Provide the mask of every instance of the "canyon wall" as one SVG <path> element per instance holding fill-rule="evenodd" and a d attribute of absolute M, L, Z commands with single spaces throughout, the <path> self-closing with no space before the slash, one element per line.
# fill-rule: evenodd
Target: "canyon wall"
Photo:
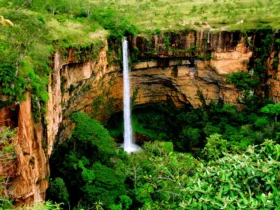
<path fill-rule="evenodd" d="M 44 198 L 48 185 L 49 167 L 48 160 L 56 143 L 59 143 L 71 135 L 71 131 L 74 127 L 69 116 L 76 111 L 82 111 L 99 120 L 106 121 L 111 114 L 122 110 L 123 87 L 121 61 L 118 52 L 120 48 L 120 43 L 107 42 L 104 38 L 104 46 L 100 48 L 98 55 L 94 56 L 89 59 L 81 59 L 75 49 L 68 49 L 66 57 L 64 52 L 55 52 L 53 59 L 53 70 L 49 76 L 47 113 L 44 122 L 35 123 L 32 117 L 30 93 L 27 93 L 25 101 L 13 104 L 0 110 L 0 125 L 17 128 L 17 134 L 13 144 L 15 148 L 17 156 L 16 160 L 11 168 L 10 179 L 10 184 L 8 189 L 10 198 L 14 200 L 17 205 L 29 205 Z M 240 32 L 221 32 L 217 33 L 205 32 L 185 31 L 185 32 L 146 36 L 129 37 L 129 44 L 132 63 L 131 80 L 131 95 L 136 105 L 165 101 L 170 98 L 177 106 L 188 104 L 197 107 L 202 103 L 199 99 L 198 92 L 203 94 L 207 102 L 222 100 L 227 103 L 239 105 L 238 98 L 243 95 L 231 84 L 227 84 L 225 75 L 235 72 L 249 72 L 248 64 L 255 57 L 249 43 L 254 44 L 256 33 L 244 34 Z M 279 61 L 280 53 L 272 49 L 267 60 L 268 65 L 267 70 L 269 78 L 265 82 L 269 89 L 269 95 L 279 102 L 280 68 Z M 275 61 L 279 63 L 275 70 Z"/>
<path fill-rule="evenodd" d="M 1 178 L 8 178 L 8 182 L 2 185 L 5 195 L 14 201 L 15 205 L 21 206 L 26 205 L 30 205 L 38 201 L 44 200 L 48 185 L 49 167 L 49 157 L 46 150 L 46 130 L 41 123 L 35 123 L 32 116 L 31 101 L 30 93 L 26 93 L 26 100 L 18 104 L 13 104 L 0 110 L 0 126 L 8 126 L 17 130 L 11 142 L 16 156 L 14 160 L 10 162 L 9 167 L 3 168 L 4 163 L 1 159 L 1 169 L 6 169 L 1 172 Z"/>
<path fill-rule="evenodd" d="M 132 82 L 135 88 L 138 88 L 139 98 L 138 96 L 135 103 L 146 103 L 149 101 L 161 101 L 156 98 L 164 98 L 168 97 L 172 99 L 174 103 L 178 105 L 188 103 L 195 107 L 199 106 L 201 102 L 198 96 L 198 90 L 202 93 L 207 101 L 213 101 L 222 100 L 227 103 L 237 104 L 237 98 L 241 95 L 233 85 L 227 84 L 225 75 L 235 72 L 247 71 L 249 60 L 253 53 L 245 41 L 245 35 L 237 32 L 232 33 L 226 32 L 222 32 L 214 34 L 209 32 L 199 32 L 191 31 L 179 34 L 171 33 L 164 35 L 155 35 L 152 37 L 134 37 L 131 41 L 132 45 L 130 50 L 134 53 L 138 53 L 139 62 L 134 65 L 134 70 L 132 73 Z"/>

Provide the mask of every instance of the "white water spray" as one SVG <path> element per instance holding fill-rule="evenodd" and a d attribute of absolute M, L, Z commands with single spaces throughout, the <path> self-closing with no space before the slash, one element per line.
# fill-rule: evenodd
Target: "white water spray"
<path fill-rule="evenodd" d="M 140 148 L 136 145 L 133 142 L 133 135 L 131 121 L 131 117 L 130 98 L 130 82 L 129 73 L 128 54 L 128 43 L 126 39 L 125 37 L 122 43 L 123 59 L 123 93 L 124 113 L 124 146 L 123 144 L 124 150 L 128 153 L 135 152 L 139 150 Z"/>

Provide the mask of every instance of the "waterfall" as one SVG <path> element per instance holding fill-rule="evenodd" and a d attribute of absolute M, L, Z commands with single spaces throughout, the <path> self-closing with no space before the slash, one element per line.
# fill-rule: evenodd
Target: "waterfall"
<path fill-rule="evenodd" d="M 128 153 L 134 152 L 139 150 L 139 147 L 133 143 L 133 135 L 131 121 L 131 116 L 130 97 L 130 82 L 129 73 L 128 54 L 128 43 L 126 39 L 127 38 L 124 38 L 122 43 L 123 59 L 123 94 L 124 114 L 124 144 L 123 146 L 125 151 Z"/>

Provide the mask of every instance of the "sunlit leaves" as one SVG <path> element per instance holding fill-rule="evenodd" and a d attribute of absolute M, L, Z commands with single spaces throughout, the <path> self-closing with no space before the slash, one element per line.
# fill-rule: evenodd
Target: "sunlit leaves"
<path fill-rule="evenodd" d="M 204 148 L 204 153 L 209 155 L 209 162 L 202 161 L 198 162 L 194 159 L 182 154 L 159 152 L 154 153 L 153 150 L 132 155 L 133 165 L 135 160 L 140 167 L 137 168 L 137 172 L 136 187 L 134 192 L 137 200 L 143 204 L 143 208 L 159 209 L 164 207 L 166 209 L 175 209 L 181 207 L 185 209 L 226 209 L 255 208 L 257 209 L 266 208 L 270 209 L 279 207 L 280 167 L 279 156 L 279 146 L 270 140 L 266 140 L 261 146 L 249 146 L 245 152 L 241 154 L 232 154 L 230 148 L 226 141 L 216 134 L 207 139 L 209 144 Z M 145 147 L 152 148 L 148 143 Z"/>

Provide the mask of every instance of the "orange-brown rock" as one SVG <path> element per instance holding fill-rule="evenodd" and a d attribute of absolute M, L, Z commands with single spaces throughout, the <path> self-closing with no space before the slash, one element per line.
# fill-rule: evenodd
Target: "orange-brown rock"
<path fill-rule="evenodd" d="M 211 65 L 211 61 L 207 61 L 197 60 L 194 67 L 190 67 L 186 65 L 172 65 L 164 67 L 158 67 L 138 69 L 139 64 L 135 65 L 134 71 L 131 72 L 131 79 L 132 89 L 138 91 L 135 102 L 135 104 L 141 104 L 165 101 L 168 99 L 172 99 L 175 104 L 179 106 L 188 103 L 196 107 L 200 105 L 200 101 L 197 93 L 201 90 L 207 101 L 223 99 L 226 102 L 235 104 L 239 95 L 233 85 L 230 85 L 225 82 L 225 78 L 218 74 L 216 70 Z M 121 79 L 116 83 L 121 83 Z"/>
<path fill-rule="evenodd" d="M 267 82 L 267 84 L 269 87 L 269 95 L 275 102 L 279 103 L 280 101 L 280 52 L 273 51 L 267 61 L 268 67 L 267 71 L 268 71 L 269 78 Z M 277 65 L 274 65 L 275 64 Z"/>
<path fill-rule="evenodd" d="M 7 191 L 10 199 L 14 200 L 16 205 L 31 205 L 36 201 L 45 200 L 45 194 L 48 184 L 47 177 L 49 173 L 49 167 L 48 158 L 45 152 L 42 144 L 45 137 L 43 135 L 43 129 L 40 123 L 35 123 L 32 118 L 31 103 L 30 93 L 27 93 L 26 100 L 20 103 L 17 112 L 17 132 L 12 144 L 14 147 L 16 155 L 16 159 L 13 163 L 13 171 L 7 175 L 9 179 L 9 183 Z M 12 115 L 6 115 L 6 120 L 13 120 Z M 0 113 L 6 112 L 5 108 L 0 111 Z M 7 113 L 13 113 L 12 109 Z"/>
<path fill-rule="evenodd" d="M 242 71 L 247 71 L 247 65 L 252 54 L 245 42 L 245 36 L 239 33 L 222 32 L 218 34 L 214 34 L 209 32 L 199 32 L 192 31 L 179 34 L 171 33 L 167 37 L 169 41 L 170 45 L 168 50 L 165 42 L 166 38 L 164 35 L 155 35 L 149 39 L 141 36 L 130 38 L 130 45 L 131 53 L 135 53 L 137 47 L 140 59 L 145 61 L 136 62 L 131 73 L 132 93 L 137 89 L 135 104 L 141 104 L 164 101 L 168 98 L 172 99 L 175 104 L 180 105 L 188 102 L 194 106 L 199 106 L 200 102 L 197 93 L 198 90 L 202 92 L 208 101 L 222 99 L 227 102 L 236 104 L 239 94 L 236 90 L 233 85 L 226 84 L 224 74 Z M 108 59 L 106 55 L 107 45 L 100 52 L 99 57 L 94 61 L 88 61 L 81 63 L 73 63 L 65 64 L 61 70 L 61 74 L 64 80 L 63 86 L 65 91 L 62 98 L 65 112 L 63 116 L 69 116 L 69 114 L 76 110 L 82 110 L 92 115 L 100 118 L 108 116 L 108 103 L 114 111 L 120 111 L 122 108 L 122 75 L 120 66 L 113 65 L 108 65 Z M 204 57 L 210 52 L 210 59 L 205 61 Z M 195 52 L 189 50 L 195 48 Z M 201 55 L 202 59 L 198 56 Z"/>

